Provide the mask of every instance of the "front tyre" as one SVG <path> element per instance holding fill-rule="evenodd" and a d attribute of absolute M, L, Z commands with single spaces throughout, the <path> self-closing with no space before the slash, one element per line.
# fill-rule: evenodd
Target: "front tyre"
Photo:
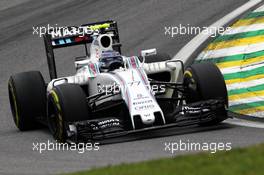
<path fill-rule="evenodd" d="M 186 101 L 188 105 L 188 103 L 192 103 L 213 99 L 222 99 L 226 108 L 228 107 L 228 96 L 225 82 L 222 74 L 218 68 L 217 66 L 212 63 L 206 62 L 208 63 L 204 63 L 194 64 L 187 68 L 184 74 L 184 84 L 186 88 Z M 216 118 L 212 121 L 205 123 L 201 124 L 204 125 L 214 125 L 219 123 L 226 119 L 227 119 L 227 113 L 226 109 L 222 109 L 220 113 L 216 114 Z"/>
<path fill-rule="evenodd" d="M 67 135 L 67 131 L 69 126 L 68 124 L 72 122 L 81 121 L 89 119 L 89 112 L 85 94 L 80 86 L 76 84 L 63 84 L 61 85 L 55 86 L 48 96 L 48 124 L 51 132 L 55 140 L 56 140 L 60 142 L 65 142 L 68 136 Z"/>
<path fill-rule="evenodd" d="M 46 115 L 46 91 L 44 79 L 39 71 L 31 71 L 29 72 L 25 72 L 14 75 L 10 77 L 8 84 L 9 100 L 14 122 L 18 129 L 22 131 L 35 129 L 40 125 L 36 122 L 36 118 L 40 117 L 44 118 Z"/>

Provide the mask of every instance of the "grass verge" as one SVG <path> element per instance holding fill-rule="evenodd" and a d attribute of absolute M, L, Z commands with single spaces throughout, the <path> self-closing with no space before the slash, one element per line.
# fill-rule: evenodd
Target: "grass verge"
<path fill-rule="evenodd" d="M 247 148 L 243 148 L 234 149 L 228 152 L 219 152 L 214 154 L 208 153 L 201 153 L 193 155 L 178 156 L 173 158 L 167 158 L 136 163 L 130 164 L 123 164 L 115 166 L 110 166 L 103 168 L 94 169 L 82 172 L 78 172 L 67 175 L 194 175 L 192 174 L 201 175 L 210 175 L 214 174 L 221 175 L 232 175 L 236 174 L 243 175 L 264 175 L 264 144 L 259 145 Z"/>

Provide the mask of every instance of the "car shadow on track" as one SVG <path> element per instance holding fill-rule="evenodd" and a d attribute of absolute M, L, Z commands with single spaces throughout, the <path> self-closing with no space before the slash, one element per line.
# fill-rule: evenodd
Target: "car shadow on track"
<path fill-rule="evenodd" d="M 149 131 L 138 133 L 134 133 L 127 136 L 123 136 L 116 138 L 106 139 L 102 141 L 100 141 L 100 144 L 104 145 L 107 144 L 113 144 L 123 142 L 129 142 L 139 140 L 144 140 L 156 138 L 173 136 L 180 135 L 195 133 L 202 132 L 206 132 L 216 130 L 231 129 L 235 127 L 237 127 L 236 126 L 225 123 L 222 123 L 218 125 L 205 127 L 199 126 L 179 127 L 162 129 L 158 130 Z"/>

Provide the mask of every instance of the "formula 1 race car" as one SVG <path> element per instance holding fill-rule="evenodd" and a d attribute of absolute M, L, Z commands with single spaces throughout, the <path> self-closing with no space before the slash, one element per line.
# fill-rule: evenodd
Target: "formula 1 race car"
<path fill-rule="evenodd" d="M 8 86 L 10 103 L 14 121 L 16 125 L 21 131 L 35 129 L 44 124 L 48 126 L 55 139 L 60 142 L 86 142 L 122 136 L 133 133 L 170 127 L 179 127 L 193 125 L 215 125 L 227 119 L 228 98 L 225 82 L 221 73 L 215 65 L 210 63 L 193 64 L 185 69 L 182 60 L 172 60 L 167 54 L 158 53 L 156 49 L 142 50 L 140 56 L 122 56 L 117 25 L 116 21 L 104 21 L 99 23 L 86 24 L 79 27 L 69 27 L 55 31 L 49 31 L 44 37 L 47 59 L 51 81 L 47 85 L 40 72 L 36 71 L 25 72 L 13 75 L 10 78 Z M 56 69 L 54 51 L 55 49 L 83 44 L 86 55 L 75 59 L 76 75 L 58 78 Z"/>

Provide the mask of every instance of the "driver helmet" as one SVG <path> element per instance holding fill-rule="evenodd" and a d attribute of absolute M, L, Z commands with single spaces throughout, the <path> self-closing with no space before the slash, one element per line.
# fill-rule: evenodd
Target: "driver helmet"
<path fill-rule="evenodd" d="M 119 52 L 112 50 L 108 50 L 110 51 L 103 51 L 100 58 L 99 59 L 99 66 L 100 70 L 111 71 L 119 68 L 123 66 L 124 64 L 123 58 L 122 57 Z"/>

